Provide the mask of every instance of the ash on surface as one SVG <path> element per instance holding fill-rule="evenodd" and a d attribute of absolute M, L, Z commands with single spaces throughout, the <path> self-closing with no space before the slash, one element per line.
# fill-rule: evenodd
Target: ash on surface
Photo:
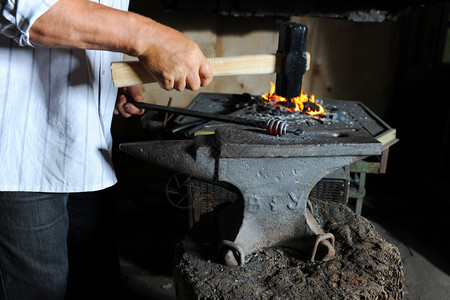
<path fill-rule="evenodd" d="M 298 125 L 307 127 L 314 126 L 319 126 L 325 128 L 352 128 L 357 127 L 362 128 L 363 126 L 359 121 L 361 112 L 362 112 L 358 102 L 350 101 L 345 101 L 318 99 L 316 102 L 324 107 L 325 111 L 324 115 L 316 116 L 310 115 L 302 111 L 290 111 L 283 105 L 272 105 L 271 103 L 265 104 L 262 98 L 258 97 L 252 97 L 252 105 L 247 106 L 246 110 L 242 110 L 237 116 L 244 118 L 253 119 L 257 121 L 272 119 L 278 119 L 284 121 L 290 126 Z M 309 103 L 312 107 L 316 103 Z"/>

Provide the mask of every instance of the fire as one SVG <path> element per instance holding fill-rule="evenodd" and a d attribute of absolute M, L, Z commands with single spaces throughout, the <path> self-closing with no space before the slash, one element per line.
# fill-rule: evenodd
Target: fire
<path fill-rule="evenodd" d="M 281 106 L 292 112 L 295 111 L 301 111 L 307 114 L 314 116 L 320 116 L 324 114 L 324 110 L 323 106 L 315 102 L 315 96 L 313 95 L 309 96 L 301 91 L 301 95 L 290 99 L 281 96 L 275 95 L 275 84 L 271 81 L 270 93 L 263 94 L 261 97 L 265 100 L 267 100 L 263 103 L 268 104 L 275 106 Z"/>

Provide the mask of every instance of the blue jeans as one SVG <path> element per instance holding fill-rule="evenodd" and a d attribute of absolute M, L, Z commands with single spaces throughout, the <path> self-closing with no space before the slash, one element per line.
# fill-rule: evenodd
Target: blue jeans
<path fill-rule="evenodd" d="M 0 192 L 0 300 L 31 299 L 88 299 L 115 292 L 114 288 L 120 286 L 120 271 L 117 250 L 115 243 L 115 208 L 113 199 L 103 197 L 104 192 L 71 194 L 45 193 Z"/>
<path fill-rule="evenodd" d="M 24 193 L 0 192 L 0 278 L 1 282 L 0 299 L 64 299 L 65 295 L 68 271 L 67 248 L 66 240 L 69 226 L 69 221 L 66 207 L 69 194 Z"/>

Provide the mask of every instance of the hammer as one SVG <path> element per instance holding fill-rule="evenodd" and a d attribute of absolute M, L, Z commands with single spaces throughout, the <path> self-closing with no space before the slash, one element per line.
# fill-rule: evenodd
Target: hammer
<path fill-rule="evenodd" d="M 239 56 L 207 58 L 213 67 L 214 76 L 248 75 L 277 73 L 276 85 L 277 87 L 276 93 L 287 98 L 291 98 L 300 95 L 302 84 L 302 78 L 305 71 L 309 69 L 310 55 L 306 51 L 307 28 L 303 25 L 292 22 L 287 22 L 280 25 L 279 44 L 278 50 L 276 54 L 249 55 Z M 112 79 L 115 87 L 123 87 L 155 82 L 155 80 L 143 67 L 138 61 L 111 62 Z"/>

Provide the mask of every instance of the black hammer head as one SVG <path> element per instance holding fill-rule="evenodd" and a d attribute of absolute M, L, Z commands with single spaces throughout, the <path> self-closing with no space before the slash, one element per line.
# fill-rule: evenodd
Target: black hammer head
<path fill-rule="evenodd" d="M 279 35 L 279 44 L 277 52 L 278 54 L 282 54 L 283 59 L 281 72 L 277 72 L 276 83 L 276 94 L 285 97 L 289 99 L 300 95 L 302 88 L 302 79 L 307 67 L 306 45 L 307 41 L 307 27 L 297 23 L 292 22 L 289 22 L 281 24 Z"/>

